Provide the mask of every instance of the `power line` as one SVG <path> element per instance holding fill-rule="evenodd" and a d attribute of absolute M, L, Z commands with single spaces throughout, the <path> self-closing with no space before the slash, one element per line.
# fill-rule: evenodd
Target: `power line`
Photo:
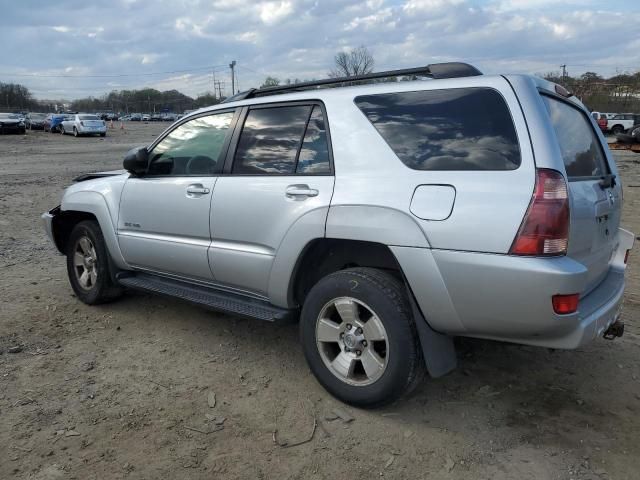
<path fill-rule="evenodd" d="M 212 66 L 188 69 L 156 72 L 121 74 L 89 75 L 57 74 L 42 74 L 38 73 L 26 74 L 20 74 L 0 72 L 0 75 L 14 77 L 25 77 L 48 78 L 117 78 L 124 77 L 147 76 L 182 73 L 209 70 L 218 71 L 226 68 L 226 65 L 214 65 Z"/>

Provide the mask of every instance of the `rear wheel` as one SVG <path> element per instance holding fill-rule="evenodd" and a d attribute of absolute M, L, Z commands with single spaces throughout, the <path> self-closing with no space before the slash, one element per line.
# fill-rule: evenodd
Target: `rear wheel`
<path fill-rule="evenodd" d="M 333 395 L 344 402 L 361 407 L 373 407 L 392 402 L 412 389 L 423 376 L 424 366 L 417 333 L 405 289 L 402 283 L 391 275 L 380 270 L 368 268 L 354 268 L 333 273 L 320 280 L 311 290 L 305 300 L 301 316 L 301 338 L 306 359 L 312 371 L 322 385 Z"/>
<path fill-rule="evenodd" d="M 111 276 L 109 256 L 99 225 L 96 221 L 89 220 L 78 223 L 72 231 L 67 244 L 67 268 L 69 280 L 76 295 L 83 302 L 90 305 L 102 303 L 115 299 L 121 294 L 121 290 L 113 281 Z"/>
<path fill-rule="evenodd" d="M 611 130 L 614 135 L 616 135 L 624 132 L 624 129 L 622 125 L 614 125 Z"/>

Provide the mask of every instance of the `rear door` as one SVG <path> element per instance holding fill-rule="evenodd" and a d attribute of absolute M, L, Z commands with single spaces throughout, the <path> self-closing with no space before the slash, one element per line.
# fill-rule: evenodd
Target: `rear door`
<path fill-rule="evenodd" d="M 617 247 L 621 208 L 621 188 L 618 181 L 611 176 L 612 171 L 598 136 L 584 111 L 568 102 L 555 97 L 543 95 L 543 99 L 557 138 L 569 182 L 571 220 L 568 255 L 586 266 L 589 270 L 587 290 L 584 294 L 596 287 L 604 278 L 608 271 L 610 262 Z"/>
<path fill-rule="evenodd" d="M 305 103 L 256 105 L 245 110 L 239 123 L 242 127 L 234 136 L 237 147 L 230 154 L 224 175 L 219 178 L 214 192 L 211 214 L 212 241 L 209 258 L 216 281 L 226 286 L 261 295 L 266 295 L 271 266 L 279 247 L 290 228 L 306 214 L 318 209 L 325 209 L 325 219 L 333 191 L 334 181 L 325 112 L 320 103 Z"/>

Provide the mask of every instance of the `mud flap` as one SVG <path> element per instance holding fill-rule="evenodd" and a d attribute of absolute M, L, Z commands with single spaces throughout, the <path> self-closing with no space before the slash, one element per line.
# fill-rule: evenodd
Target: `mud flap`
<path fill-rule="evenodd" d="M 418 332 L 425 362 L 429 375 L 434 378 L 437 378 L 445 375 L 457 367 L 457 360 L 453 337 L 436 332 L 431 328 L 421 312 L 415 300 L 411 291 L 407 285 L 413 316 Z"/>

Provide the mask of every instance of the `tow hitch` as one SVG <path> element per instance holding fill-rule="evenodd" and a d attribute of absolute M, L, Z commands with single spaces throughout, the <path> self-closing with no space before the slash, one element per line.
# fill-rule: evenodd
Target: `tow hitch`
<path fill-rule="evenodd" d="M 624 322 L 620 321 L 621 320 L 617 320 L 612 324 L 610 325 L 604 333 L 603 337 L 608 340 L 613 340 L 617 337 L 622 337 L 624 332 Z"/>

